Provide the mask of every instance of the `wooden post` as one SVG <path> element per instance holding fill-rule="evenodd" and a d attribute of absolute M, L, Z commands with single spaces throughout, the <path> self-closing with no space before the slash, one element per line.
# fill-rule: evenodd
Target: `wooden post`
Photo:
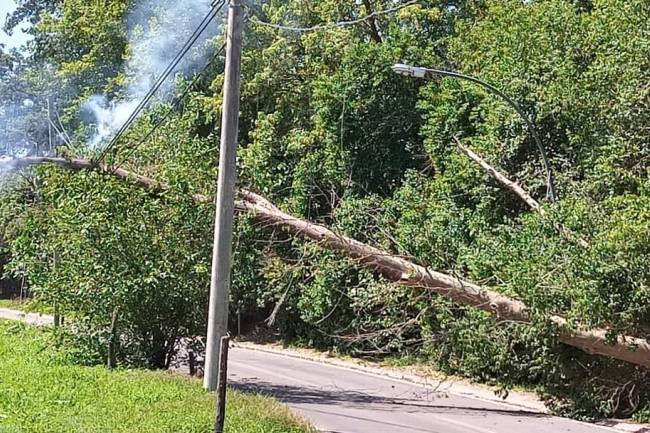
<path fill-rule="evenodd" d="M 111 321 L 109 341 L 108 347 L 107 364 L 107 369 L 114 369 L 116 366 L 116 358 L 117 334 L 117 326 L 119 310 L 119 307 L 116 306 L 113 311 Z"/>
<path fill-rule="evenodd" d="M 225 421 L 226 405 L 227 377 L 227 368 L 230 336 L 225 336 L 221 338 L 220 351 L 219 375 L 217 389 L 217 412 L 215 433 L 223 433 Z"/>
<path fill-rule="evenodd" d="M 189 372 L 190 376 L 192 377 L 196 376 L 196 356 L 193 350 L 190 349 L 188 352 L 188 356 Z"/>
<path fill-rule="evenodd" d="M 53 320 L 55 329 L 56 328 L 58 328 L 61 324 L 58 306 L 55 305 L 54 309 Z"/>
<path fill-rule="evenodd" d="M 241 302 L 238 302 L 237 315 L 237 335 L 238 337 L 241 336 Z"/>
<path fill-rule="evenodd" d="M 217 385 L 220 339 L 227 334 L 228 324 L 228 306 L 230 286 L 232 239 L 236 174 L 236 156 L 239 120 L 243 14 L 241 0 L 230 0 L 227 33 L 226 65 L 224 82 L 223 97 L 222 129 L 221 133 L 219 171 L 214 236 L 207 337 L 204 384 L 206 390 L 213 391 Z"/>

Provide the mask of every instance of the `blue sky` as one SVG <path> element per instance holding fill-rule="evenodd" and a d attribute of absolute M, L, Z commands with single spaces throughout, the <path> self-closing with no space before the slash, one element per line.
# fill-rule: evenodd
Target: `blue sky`
<path fill-rule="evenodd" d="M 13 35 L 11 37 L 7 35 L 4 31 L 0 30 L 0 43 L 7 45 L 10 48 L 17 47 L 25 43 L 29 39 L 28 35 L 26 35 L 21 31 L 20 27 L 15 30 Z M 0 0 L 0 28 L 3 26 L 6 18 L 6 15 L 14 10 L 16 6 L 13 0 Z"/>

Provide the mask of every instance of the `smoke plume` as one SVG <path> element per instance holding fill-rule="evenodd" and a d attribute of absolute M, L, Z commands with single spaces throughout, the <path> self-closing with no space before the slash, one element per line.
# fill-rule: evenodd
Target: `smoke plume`
<path fill-rule="evenodd" d="M 29 99 L 25 99 L 19 103 L 6 103 L 0 106 L 0 157 L 6 157 L 10 156 L 23 157 L 28 155 L 33 151 L 34 143 L 24 132 L 29 129 L 29 123 L 40 115 L 39 108 L 35 106 L 33 100 Z M 0 164 L 0 172 L 4 166 Z M 37 133 L 32 130 L 32 134 Z"/>
<path fill-rule="evenodd" d="M 129 40 L 130 49 L 125 71 L 128 78 L 128 83 L 120 100 L 111 100 L 104 95 L 96 95 L 88 99 L 84 105 L 84 109 L 93 115 L 96 133 L 89 143 L 94 147 L 100 147 L 113 137 L 171 62 L 210 10 L 212 0 L 142 0 L 128 16 Z M 210 40 L 221 31 L 223 16 L 218 16 L 214 22 L 209 26 L 191 51 L 181 62 L 158 92 L 156 97 L 164 100 L 174 86 L 174 77 L 180 73 L 188 73 L 204 65 L 207 61 Z"/>

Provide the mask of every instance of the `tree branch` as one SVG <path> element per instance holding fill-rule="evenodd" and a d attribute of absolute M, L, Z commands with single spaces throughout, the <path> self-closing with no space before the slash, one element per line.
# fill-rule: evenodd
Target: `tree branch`
<path fill-rule="evenodd" d="M 474 161 L 492 177 L 516 195 L 530 207 L 534 211 L 539 213 L 545 220 L 548 216 L 546 212 L 534 198 L 516 182 L 512 181 L 496 169 L 490 165 L 480 156 L 467 147 L 463 145 L 457 137 L 454 136 L 458 149 Z M 577 244 L 583 248 L 588 248 L 590 243 L 579 237 L 574 233 L 562 225 L 557 224 L 552 222 L 553 226 L 563 237 L 569 241 Z"/>
<path fill-rule="evenodd" d="M 523 201 L 533 210 L 545 216 L 545 212 L 541 207 L 539 203 L 526 191 L 521 186 L 515 182 L 510 180 L 496 169 L 487 163 L 484 159 L 467 147 L 463 145 L 457 137 L 453 137 L 456 143 L 458 148 L 462 152 L 475 162 L 492 177 L 516 195 Z"/>
<path fill-rule="evenodd" d="M 368 26 L 370 31 L 370 35 L 373 42 L 378 43 L 383 43 L 377 24 L 377 19 L 374 13 L 370 0 L 363 0 L 363 4 L 367 15 L 371 17 L 368 21 Z"/>
<path fill-rule="evenodd" d="M 485 288 L 414 263 L 404 258 L 392 255 L 375 247 L 336 233 L 326 227 L 295 217 L 282 211 L 265 198 L 250 191 L 239 189 L 235 207 L 238 212 L 251 214 L 258 223 L 277 228 L 306 240 L 316 242 L 320 247 L 343 253 L 357 260 L 362 264 L 377 271 L 390 281 L 404 286 L 425 288 L 462 305 L 468 305 L 495 314 L 501 318 L 523 323 L 531 323 L 531 312 L 524 303 Z M 557 327 L 560 341 L 590 354 L 605 356 L 650 368 L 650 344 L 648 340 L 631 336 L 618 336 L 610 342 L 608 329 L 572 329 L 565 318 L 554 315 L 547 319 Z M 93 169 L 126 180 L 155 193 L 163 192 L 167 186 L 150 178 L 121 169 L 114 170 L 106 166 L 97 166 L 87 160 L 67 160 L 62 158 L 33 157 L 0 160 L 0 165 L 14 169 L 49 163 L 71 170 Z M 193 200 L 199 203 L 209 203 L 213 201 L 209 196 L 194 193 Z"/>

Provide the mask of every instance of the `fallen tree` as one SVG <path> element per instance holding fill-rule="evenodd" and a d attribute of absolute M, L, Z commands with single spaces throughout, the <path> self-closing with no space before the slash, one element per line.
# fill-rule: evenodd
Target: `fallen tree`
<path fill-rule="evenodd" d="M 483 158 L 466 146 L 462 144 L 458 138 L 454 138 L 458 148 L 462 152 L 475 162 L 492 177 L 517 196 L 528 206 L 534 211 L 540 213 L 540 215 L 545 216 L 545 211 L 535 199 L 517 183 L 509 179 L 498 170 L 487 163 Z"/>
<path fill-rule="evenodd" d="M 479 155 L 466 146 L 462 144 L 458 138 L 454 138 L 459 150 L 475 162 L 492 177 L 522 200 L 530 208 L 544 218 L 548 219 L 547 213 L 535 199 L 523 188 L 517 183 L 511 180 L 498 170 L 489 164 Z M 577 244 L 583 248 L 588 248 L 589 244 L 587 241 L 578 237 L 565 227 L 561 225 L 553 224 L 558 233 L 566 239 Z"/>
<path fill-rule="evenodd" d="M 251 214 L 256 221 L 269 227 L 275 227 L 306 240 L 318 243 L 321 247 L 343 253 L 355 259 L 365 266 L 375 270 L 394 283 L 406 286 L 426 288 L 459 304 L 471 306 L 495 314 L 504 319 L 525 323 L 531 321 L 530 312 L 524 303 L 455 277 L 439 272 L 337 233 L 325 227 L 293 216 L 282 211 L 265 198 L 250 191 L 239 189 L 235 207 L 238 212 Z M 605 329 L 571 329 L 566 319 L 559 316 L 552 316 L 547 319 L 557 327 L 560 341 L 590 354 L 605 356 L 650 368 L 650 343 L 646 339 L 630 336 L 618 336 L 612 341 L 608 338 L 609 332 Z M 148 177 L 141 176 L 124 169 L 95 164 L 90 160 L 46 157 L 28 157 L 0 160 L 0 166 L 12 170 L 44 164 L 53 164 L 69 170 L 96 170 L 131 182 L 153 193 L 165 192 L 166 185 Z M 194 194 L 193 201 L 200 203 L 211 203 L 213 198 L 200 194 Z"/>

